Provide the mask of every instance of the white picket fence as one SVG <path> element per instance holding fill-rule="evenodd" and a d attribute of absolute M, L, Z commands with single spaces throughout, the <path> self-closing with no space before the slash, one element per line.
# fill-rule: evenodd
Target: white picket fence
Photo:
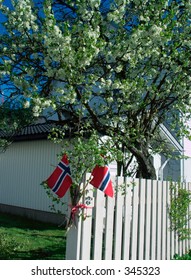
<path fill-rule="evenodd" d="M 182 255 L 191 248 L 191 240 L 179 241 L 176 233 L 170 230 L 170 222 L 168 210 L 170 202 L 170 182 L 158 181 L 140 179 L 127 179 L 124 183 L 124 178 L 118 177 L 116 182 L 117 188 L 115 198 L 105 197 L 101 191 L 93 189 L 90 185 L 88 193 L 82 202 L 86 203 L 94 198 L 93 207 L 82 211 L 87 212 L 88 216 L 83 222 L 82 218 L 77 219 L 76 225 L 73 225 L 68 232 L 67 237 L 66 259 L 91 260 L 161 260 L 165 260 L 172 259 L 175 253 Z M 184 188 L 191 190 L 191 183 L 183 184 Z M 188 228 L 191 228 L 191 222 L 188 222 Z"/>

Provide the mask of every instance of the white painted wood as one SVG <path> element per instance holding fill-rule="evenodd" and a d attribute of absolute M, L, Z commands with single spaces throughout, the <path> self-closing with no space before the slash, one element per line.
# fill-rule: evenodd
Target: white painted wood
<path fill-rule="evenodd" d="M 171 239 L 172 249 L 172 253 L 171 254 L 173 259 L 174 254 L 179 254 L 179 245 L 177 233 L 174 231 L 172 231 L 171 234 Z M 171 199 L 172 198 L 176 195 L 176 191 L 173 191 L 171 195 Z M 174 182 L 173 183 L 174 185 Z"/>
<path fill-rule="evenodd" d="M 90 255 L 90 235 L 92 231 L 92 226 L 94 226 L 93 236 L 94 240 L 93 253 L 93 259 L 122 259 L 126 260 L 131 259 L 165 259 L 172 259 L 175 253 L 180 253 L 182 249 L 187 243 L 181 245 L 174 232 L 170 232 L 170 220 L 167 211 L 170 204 L 170 183 L 157 181 L 145 180 L 135 180 L 136 186 L 132 186 L 132 179 L 128 178 L 126 184 L 130 185 L 122 195 L 120 191 L 117 192 L 115 199 L 105 198 L 103 193 L 97 190 L 96 193 L 94 224 L 89 223 L 87 230 L 85 225 L 86 221 L 82 227 L 83 236 L 80 238 L 81 242 L 81 259 L 88 259 Z M 123 184 L 123 178 L 118 178 L 118 185 Z M 103 246 L 105 251 L 102 252 Z M 104 241 L 103 238 L 103 231 L 104 233 Z M 86 245 L 86 239 L 88 244 Z"/>
<path fill-rule="evenodd" d="M 158 185 L 157 198 L 158 201 L 157 206 L 157 260 L 161 260 L 162 256 L 161 255 L 161 227 L 162 211 L 162 182 L 160 181 L 158 181 Z"/>
<path fill-rule="evenodd" d="M 146 181 L 142 179 L 140 179 L 139 182 L 139 194 L 140 192 L 139 201 L 139 221 L 138 229 L 139 227 L 138 245 L 138 260 L 143 260 L 144 258 L 144 252 L 145 228 L 145 197 Z"/>
<path fill-rule="evenodd" d="M 82 202 L 89 208 L 81 210 L 83 216 L 82 217 L 86 215 L 87 217 L 82 222 L 82 228 L 81 233 L 82 231 L 81 240 L 81 250 L 80 259 L 83 260 L 90 260 L 91 254 L 91 240 L 92 222 L 92 210 L 94 206 L 94 203 L 92 203 L 93 199 L 93 186 L 89 184 L 86 188 L 86 191 Z M 87 199 L 88 197 L 88 201 Z"/>
<path fill-rule="evenodd" d="M 115 216 L 115 220 L 114 239 L 114 258 L 115 260 L 119 260 L 121 259 L 122 249 L 121 250 L 122 242 L 122 224 L 123 214 L 124 196 L 121 192 L 119 188 L 116 194 L 116 199 Z M 123 179 L 122 177 L 118 177 L 117 183 L 118 187 L 122 184 L 123 184 Z"/>
<path fill-rule="evenodd" d="M 181 248 L 182 254 L 185 254 L 186 248 L 186 240 L 182 240 L 180 241 L 181 245 Z M 184 189 L 186 189 L 186 187 L 185 182 L 184 184 L 183 182 L 181 187 Z"/>
<path fill-rule="evenodd" d="M 151 201 L 151 234 L 151 260 L 156 259 L 156 238 L 157 220 L 157 185 L 156 181 L 154 181 L 153 180 L 152 185 L 151 194 L 152 192 Z"/>
<path fill-rule="evenodd" d="M 147 180 L 146 189 L 146 218 L 145 223 L 146 227 L 145 240 L 145 257 L 144 259 L 148 260 L 150 259 L 151 243 L 151 184 L 152 184 L 151 180 Z"/>
<path fill-rule="evenodd" d="M 133 199 L 132 208 L 133 206 L 132 213 L 132 229 L 131 244 L 132 242 L 131 249 L 131 258 L 132 260 L 136 260 L 137 258 L 137 254 L 138 236 L 138 214 L 139 196 L 139 189 L 138 184 L 139 186 L 139 180 L 136 179 L 134 182 L 136 184 L 132 187 L 133 195 Z"/>
<path fill-rule="evenodd" d="M 189 242 L 189 238 L 185 240 L 185 253 L 189 251 L 190 249 Z M 190 209 L 189 211 L 190 205 L 188 208 L 187 216 L 188 220 L 187 225 L 187 230 L 189 233 L 189 213 Z M 188 192 L 189 192 L 189 184 L 187 183 L 185 183 L 185 187 Z"/>
<path fill-rule="evenodd" d="M 103 237 L 104 220 L 105 216 L 105 199 L 104 194 L 102 191 L 98 190 L 96 192 L 95 205 L 95 209 L 94 207 L 95 213 L 94 229 L 93 238 L 94 239 L 93 246 L 93 259 L 96 260 L 101 260 L 102 258 Z"/>
<path fill-rule="evenodd" d="M 191 246 L 191 238 L 189 239 L 188 240 L 188 247 L 190 250 Z M 188 224 L 188 226 L 191 232 L 191 219 L 189 219 Z M 189 205 L 189 210 L 188 214 L 190 217 L 191 213 L 191 202 Z M 188 189 L 191 193 L 191 183 L 188 183 Z"/>
<path fill-rule="evenodd" d="M 82 222 L 80 217 L 76 225 L 72 224 L 72 226 L 68 229 L 66 243 L 66 260 L 80 260 L 81 241 L 81 228 Z"/>
<path fill-rule="evenodd" d="M 166 218 L 167 208 L 167 201 L 166 192 L 167 184 L 164 180 L 162 186 L 162 231 L 161 235 L 162 241 L 162 248 L 161 246 L 162 250 L 162 260 L 165 260 L 166 258 L 166 245 L 167 229 L 166 225 L 167 221 L 166 220 L 167 216 Z"/>
<path fill-rule="evenodd" d="M 114 213 L 115 199 L 113 198 L 107 197 L 106 200 L 106 217 L 105 232 L 104 245 L 105 243 L 104 258 L 106 260 L 112 260 L 113 246 L 113 240 L 114 222 Z"/>
<path fill-rule="evenodd" d="M 52 203 L 51 199 L 47 195 L 45 189 L 40 185 L 42 181 L 46 180 L 53 171 L 59 161 L 57 156 L 61 151 L 61 145 L 56 145 L 50 141 L 46 140 L 36 140 L 34 141 L 30 141 L 14 142 L 4 153 L 0 153 L 0 203 L 20 207 L 44 211 L 51 212 L 49 207 Z M 66 212 L 68 207 L 68 191 L 62 200 L 66 204 L 63 206 L 59 205 L 55 208 L 64 212 Z"/>
<path fill-rule="evenodd" d="M 171 259 L 172 259 L 175 253 L 175 232 L 170 229 L 170 254 Z M 169 192 L 169 206 L 171 205 L 171 201 L 173 197 L 173 195 L 174 195 L 172 190 L 171 189 L 171 184 L 172 184 L 170 181 Z M 172 224 L 171 226 L 171 220 L 169 215 L 169 220 L 170 227 L 171 229 Z"/>
<path fill-rule="evenodd" d="M 167 229 L 166 237 L 167 251 L 167 260 L 170 260 L 172 258 L 171 255 L 171 239 L 170 241 L 171 236 L 170 227 L 170 223 L 169 210 L 168 211 L 170 204 L 170 182 L 167 182 L 167 213 L 166 211 L 167 221 L 166 225 Z"/>
<path fill-rule="evenodd" d="M 179 254 L 181 254 L 181 250 L 180 241 L 179 243 L 177 232 L 175 232 L 174 237 L 175 245 L 175 249 L 174 253 Z M 174 183 L 177 184 L 177 182 Z M 177 196 L 177 193 L 176 194 Z"/>
<path fill-rule="evenodd" d="M 171 243 L 170 241 L 171 245 L 171 258 L 173 258 L 174 254 L 177 253 L 176 250 L 175 246 L 175 242 L 176 236 L 174 231 L 171 231 Z"/>
<path fill-rule="evenodd" d="M 123 246 L 122 251 L 123 249 L 122 255 L 122 259 L 125 260 L 129 260 L 130 258 L 130 248 L 131 228 L 132 210 L 132 185 L 131 181 L 133 181 L 129 178 L 126 178 L 126 184 L 125 182 L 126 188 L 125 187 L 124 208 L 124 222 L 123 241 Z"/>
<path fill-rule="evenodd" d="M 189 250 L 190 249 L 189 246 L 189 239 L 186 239 L 185 242 L 185 252 Z M 185 183 L 185 187 L 187 191 L 189 191 L 189 187 L 188 183 Z M 186 229 L 187 227 L 187 231 L 189 231 L 189 220 L 188 220 L 187 225 Z M 189 208 L 188 206 L 187 217 L 188 218 L 189 216 Z"/>

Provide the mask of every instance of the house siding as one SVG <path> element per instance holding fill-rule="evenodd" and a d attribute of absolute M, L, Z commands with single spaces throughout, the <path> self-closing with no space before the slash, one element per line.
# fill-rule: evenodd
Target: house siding
<path fill-rule="evenodd" d="M 168 160 L 163 170 L 163 180 L 167 181 L 171 180 L 176 182 L 178 181 L 182 181 L 183 179 L 183 174 L 181 172 L 181 161 L 180 159 L 176 159 L 172 158 Z M 167 158 L 165 156 L 161 155 L 161 165 L 162 165 L 166 162 Z M 180 157 L 180 154 L 179 155 Z"/>
<path fill-rule="evenodd" d="M 14 142 L 5 152 L 0 154 L 0 204 L 4 205 L 8 205 L 40 211 L 51 212 L 50 207 L 52 203 L 51 199 L 47 195 L 45 189 L 40 185 L 53 171 L 58 162 L 57 154 L 59 154 L 61 150 L 60 146 L 54 144 L 48 140 L 37 140 L 33 141 Z M 64 213 L 66 213 L 68 206 L 68 192 L 62 200 L 66 203 L 65 206 L 58 206 L 56 210 L 60 210 Z"/>

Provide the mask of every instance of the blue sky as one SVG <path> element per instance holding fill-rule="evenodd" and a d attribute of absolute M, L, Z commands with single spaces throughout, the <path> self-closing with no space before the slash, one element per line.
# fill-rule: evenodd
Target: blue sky
<path fill-rule="evenodd" d="M 1 23 L 6 21 L 6 17 L 0 12 L 0 33 L 3 33 L 5 31 Z M 3 4 L 9 7 L 11 7 L 11 0 L 4 0 Z"/>
<path fill-rule="evenodd" d="M 1 23 L 6 21 L 6 17 L 0 12 L 0 34 L 4 33 L 5 31 L 5 30 Z M 4 0 L 3 4 L 9 7 L 11 7 L 11 0 Z M 1 100 L 0 98 L 0 104 L 4 99 L 3 97 Z M 3 92 L 3 87 L 0 88 Z"/>

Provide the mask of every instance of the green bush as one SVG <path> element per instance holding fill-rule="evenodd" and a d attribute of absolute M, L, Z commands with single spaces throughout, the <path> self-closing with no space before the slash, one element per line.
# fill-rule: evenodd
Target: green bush
<path fill-rule="evenodd" d="M 191 202 L 191 194 L 190 190 L 185 189 L 181 183 L 177 182 L 178 183 L 171 183 L 170 189 L 171 191 L 169 211 L 169 214 L 171 223 L 170 227 L 171 231 L 175 231 L 177 235 L 179 240 L 185 240 L 190 238 L 191 236 L 191 229 L 189 228 L 188 227 L 188 223 L 191 218 L 191 213 L 189 210 L 189 206 Z"/>
<path fill-rule="evenodd" d="M 0 259 L 3 260 L 11 259 L 13 255 L 15 255 L 16 252 L 19 248 L 20 250 L 20 244 L 16 242 L 14 238 L 10 237 L 8 234 L 2 233 L 0 236 Z"/>
<path fill-rule="evenodd" d="M 181 256 L 177 254 L 175 254 L 173 259 L 176 260 L 191 260 L 191 249 L 188 253 Z"/>

